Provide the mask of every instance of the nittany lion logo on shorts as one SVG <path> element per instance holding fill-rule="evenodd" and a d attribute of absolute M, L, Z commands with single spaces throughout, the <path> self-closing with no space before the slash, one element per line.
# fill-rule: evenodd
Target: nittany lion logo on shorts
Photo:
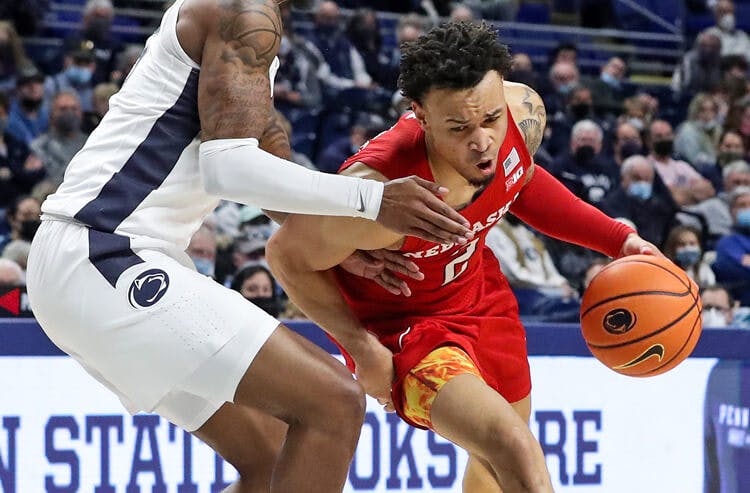
<path fill-rule="evenodd" d="M 140 274 L 132 283 L 129 289 L 128 298 L 131 305 L 135 308 L 146 308 L 152 306 L 160 300 L 166 292 L 169 285 L 169 278 L 166 272 L 160 269 L 150 269 Z"/>

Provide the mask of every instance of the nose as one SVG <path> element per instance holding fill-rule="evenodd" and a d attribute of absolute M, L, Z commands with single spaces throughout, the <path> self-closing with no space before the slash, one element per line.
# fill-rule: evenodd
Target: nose
<path fill-rule="evenodd" d="M 491 143 L 490 133 L 489 129 L 482 128 L 478 128 L 472 133 L 469 145 L 470 150 L 476 152 L 484 154 L 488 149 Z"/>

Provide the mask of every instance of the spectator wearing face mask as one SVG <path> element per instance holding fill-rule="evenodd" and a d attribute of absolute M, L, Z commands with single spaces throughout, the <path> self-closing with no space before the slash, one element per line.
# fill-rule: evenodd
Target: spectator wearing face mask
<path fill-rule="evenodd" d="M 744 56 L 750 60 L 750 39 L 746 33 L 736 27 L 736 23 L 734 2 L 730 0 L 719 0 L 714 7 L 714 14 L 716 25 L 710 28 L 706 31 L 719 37 L 721 41 L 721 55 L 740 55 Z"/>
<path fill-rule="evenodd" d="M 619 180 L 617 166 L 614 161 L 603 154 L 602 147 L 603 133 L 601 127 L 591 120 L 581 120 L 573 126 L 570 139 L 569 151 L 556 159 L 549 168 L 550 173 L 560 180 L 565 186 L 581 199 L 593 205 L 599 204 L 609 192 L 615 188 Z"/>
<path fill-rule="evenodd" d="M 657 245 L 661 245 L 666 237 L 668 231 L 676 224 L 675 215 L 678 210 L 669 193 L 657 176 L 653 165 L 647 158 L 635 154 L 624 161 L 620 168 L 620 184 L 604 199 L 600 205 L 601 210 L 612 217 L 627 219 L 634 223 L 640 236 Z"/>
<path fill-rule="evenodd" d="M 732 162 L 745 159 L 746 152 L 742 137 L 736 130 L 725 130 L 721 136 L 718 144 L 717 163 L 721 168 Z"/>
<path fill-rule="evenodd" d="M 717 88 L 721 82 L 721 59 L 720 55 L 722 46 L 720 37 L 714 33 L 704 31 L 697 38 L 693 49 L 684 54 L 682 61 L 676 67 L 672 77 L 671 87 L 674 92 L 683 95 L 691 96 L 699 92 L 710 92 Z"/>
<path fill-rule="evenodd" d="M 738 101 L 730 107 L 725 123 L 725 129 L 735 131 L 742 140 L 745 153 L 745 160 L 750 159 L 750 98 L 745 98 Z"/>
<path fill-rule="evenodd" d="M 53 101 L 50 116 L 50 127 L 48 132 L 35 139 L 30 146 L 31 152 L 40 159 L 46 172 L 47 180 L 58 186 L 62 181 L 65 170 L 73 157 L 82 147 L 88 136 L 81 131 L 82 113 L 78 96 L 71 92 L 63 92 L 56 95 Z"/>
<path fill-rule="evenodd" d="M 564 110 L 568 96 L 572 89 L 580 85 L 580 76 L 577 66 L 568 61 L 560 61 L 551 66 L 549 73 L 549 82 L 543 90 L 542 95 L 548 115 L 553 115 L 560 111 Z"/>
<path fill-rule="evenodd" d="M 47 77 L 45 81 L 45 99 L 52 100 L 59 92 L 72 92 L 77 94 L 83 111 L 87 112 L 93 110 L 93 75 L 96 69 L 96 59 L 93 49 L 84 42 L 82 46 L 73 48 L 64 56 L 63 70 L 55 75 Z"/>
<path fill-rule="evenodd" d="M 274 317 L 278 317 L 282 307 L 279 297 L 277 293 L 276 282 L 271 273 L 265 266 L 259 264 L 247 266 L 239 270 L 235 275 L 231 284 L 231 289 L 237 291 L 246 299 L 267 313 Z"/>
<path fill-rule="evenodd" d="M 111 0 L 87 0 L 83 12 L 82 26 L 80 30 L 72 33 L 64 40 L 63 54 L 85 45 L 93 51 L 96 57 L 96 70 L 93 76 L 93 83 L 108 82 L 110 75 L 116 68 L 115 63 L 117 56 L 123 49 L 123 45 L 111 28 L 114 15 L 114 8 Z"/>
<path fill-rule="evenodd" d="M 214 278 L 217 248 L 216 236 L 214 231 L 204 224 L 192 236 L 186 251 L 200 274 Z"/>
<path fill-rule="evenodd" d="M 606 134 L 610 129 L 610 123 L 599 119 L 594 115 L 593 106 L 593 99 L 591 90 L 585 86 L 575 86 L 568 94 L 564 111 L 551 115 L 548 121 L 548 133 L 544 146 L 552 156 L 556 156 L 565 151 L 569 146 L 573 126 L 577 123 L 584 120 L 591 120 L 601 127 L 602 131 Z"/>
<path fill-rule="evenodd" d="M 750 187 L 738 187 L 731 194 L 729 200 L 730 210 L 734 223 L 733 232 L 719 240 L 716 246 L 716 260 L 712 266 L 718 281 L 727 287 L 735 298 L 739 300 L 743 306 L 750 305 Z"/>
<path fill-rule="evenodd" d="M 93 106 L 92 110 L 84 113 L 82 123 L 82 131 L 86 134 L 90 134 L 99 124 L 109 109 L 109 99 L 119 91 L 119 87 L 113 83 L 101 83 L 94 88 L 93 95 Z"/>
<path fill-rule="evenodd" d="M 732 324 L 734 316 L 734 303 L 730 294 L 723 286 L 714 284 L 705 287 L 701 289 L 702 312 L 702 322 L 704 328 L 722 328 Z"/>
<path fill-rule="evenodd" d="M 698 230 L 690 226 L 681 225 L 673 228 L 669 233 L 662 248 L 664 255 L 687 272 L 689 277 L 697 283 L 699 287 L 703 287 L 715 284 L 716 280 L 714 273 L 708 264 L 703 261 L 703 251 L 701 245 L 701 236 Z"/>
<path fill-rule="evenodd" d="M 35 138 L 47 131 L 49 119 L 49 107 L 44 98 L 44 75 L 32 66 L 21 71 L 18 76 L 16 86 L 16 97 L 11 104 L 9 113 L 7 130 L 12 136 L 28 145 Z"/>
<path fill-rule="evenodd" d="M 8 235 L 0 236 L 0 254 L 4 250 L 9 243 L 16 241 L 31 242 L 40 224 L 40 220 L 41 210 L 39 201 L 29 196 L 24 196 L 17 199 L 6 210 L 6 220 L 9 226 L 10 231 Z"/>
<path fill-rule="evenodd" d="M 700 170 L 704 167 L 712 166 L 716 163 L 717 155 L 716 145 L 720 136 L 721 128 L 717 118 L 718 114 L 718 106 L 716 102 L 709 94 L 699 93 L 691 101 L 688 111 L 688 119 L 678 127 L 674 142 L 674 149 L 677 154 L 683 157 L 695 167 Z"/>
<path fill-rule="evenodd" d="M 655 120 L 649 128 L 649 140 L 651 152 L 649 158 L 663 182 L 669 189 L 676 203 L 681 206 L 693 205 L 715 196 L 715 190 L 712 184 L 704 178 L 687 162 L 673 159 L 672 155 L 674 151 L 674 135 L 672 127 L 669 123 L 663 120 Z"/>
<path fill-rule="evenodd" d="M 643 140 L 639 130 L 631 124 L 626 122 L 623 122 L 616 126 L 615 135 L 615 140 L 613 144 L 613 158 L 617 165 L 621 166 L 622 162 L 629 157 L 635 155 L 644 155 L 644 149 Z"/>
<path fill-rule="evenodd" d="M 612 57 L 602 67 L 600 73 L 600 77 L 587 83 L 591 89 L 596 112 L 602 115 L 609 115 L 613 116 L 618 115 L 622 112 L 623 104 L 626 94 L 626 89 L 624 84 L 627 67 L 624 61 L 618 57 Z"/>

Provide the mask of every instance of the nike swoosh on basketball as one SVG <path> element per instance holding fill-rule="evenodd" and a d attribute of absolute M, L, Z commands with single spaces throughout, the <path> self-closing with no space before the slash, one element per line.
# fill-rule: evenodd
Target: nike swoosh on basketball
<path fill-rule="evenodd" d="M 623 369 L 630 368 L 639 364 L 645 361 L 653 356 L 657 356 L 660 363 L 664 356 L 664 346 L 660 344 L 655 344 L 651 346 L 640 355 L 631 361 L 619 366 L 613 367 L 613 369 Z"/>
<path fill-rule="evenodd" d="M 359 193 L 359 206 L 357 209 L 358 212 L 364 212 L 365 210 L 365 205 L 363 196 L 361 190 Z"/>

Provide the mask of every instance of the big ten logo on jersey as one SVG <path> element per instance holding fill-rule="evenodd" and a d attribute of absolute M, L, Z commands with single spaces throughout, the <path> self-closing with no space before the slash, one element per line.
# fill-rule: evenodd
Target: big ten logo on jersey
<path fill-rule="evenodd" d="M 537 425 L 536 434 L 545 457 L 551 478 L 560 485 L 601 485 L 603 466 L 599 456 L 599 437 L 603 436 L 602 429 L 602 410 L 573 410 L 566 412 L 559 410 L 538 410 L 533 415 Z"/>

